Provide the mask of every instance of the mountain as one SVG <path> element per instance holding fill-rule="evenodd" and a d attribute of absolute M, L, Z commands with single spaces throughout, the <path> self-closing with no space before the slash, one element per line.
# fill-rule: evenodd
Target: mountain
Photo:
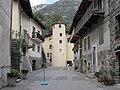
<path fill-rule="evenodd" d="M 37 11 L 38 13 L 38 11 L 44 16 L 53 15 L 51 14 L 56 14 L 60 16 L 62 16 L 62 17 L 68 26 L 70 26 L 72 22 L 74 16 L 80 4 L 81 0 L 60 0 L 52 4 L 41 4 L 36 6 L 32 8 L 34 13 L 35 12 Z"/>

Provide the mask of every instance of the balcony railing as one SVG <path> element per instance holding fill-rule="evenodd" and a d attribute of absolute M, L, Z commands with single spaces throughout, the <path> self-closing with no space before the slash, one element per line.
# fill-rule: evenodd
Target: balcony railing
<path fill-rule="evenodd" d="M 41 34 L 40 36 L 40 33 L 36 32 L 32 32 L 32 38 L 36 41 L 40 43 L 44 42 L 44 38 Z"/>
<path fill-rule="evenodd" d="M 82 18 L 78 23 L 76 27 L 76 29 L 75 33 L 79 33 L 78 32 L 86 23 L 93 15 L 97 15 L 96 16 L 100 14 L 98 13 L 102 14 L 101 13 L 103 14 L 103 10 L 102 9 L 98 9 L 98 5 L 95 6 L 93 1 L 85 13 Z M 94 17 L 93 16 L 93 18 L 94 18 Z"/>

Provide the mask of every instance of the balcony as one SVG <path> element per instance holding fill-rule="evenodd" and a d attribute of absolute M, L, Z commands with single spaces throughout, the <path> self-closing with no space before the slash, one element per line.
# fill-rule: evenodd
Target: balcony
<path fill-rule="evenodd" d="M 32 32 L 32 36 L 33 40 L 34 40 L 39 43 L 43 43 L 44 42 L 44 38 L 41 34 L 40 36 L 40 33 L 36 32 Z"/>
<path fill-rule="evenodd" d="M 24 37 L 22 40 L 22 47 L 24 48 L 25 47 L 26 48 L 27 46 L 28 49 L 32 48 L 31 39 L 28 33 L 26 33 L 25 32 Z"/>
<path fill-rule="evenodd" d="M 73 29 L 72 33 L 69 40 L 71 42 L 69 43 L 74 43 L 78 40 L 80 36 L 79 35 L 75 35 L 74 33 L 75 29 Z"/>
<path fill-rule="evenodd" d="M 75 34 L 79 33 L 78 32 L 82 34 L 88 32 L 85 30 L 91 27 L 93 23 L 97 23 L 96 22 L 99 18 L 104 17 L 104 13 L 103 9 L 99 9 L 97 4 L 95 7 L 94 2 L 92 2 L 91 5 L 90 5 L 81 19 L 78 23 L 76 27 L 76 29 Z"/>

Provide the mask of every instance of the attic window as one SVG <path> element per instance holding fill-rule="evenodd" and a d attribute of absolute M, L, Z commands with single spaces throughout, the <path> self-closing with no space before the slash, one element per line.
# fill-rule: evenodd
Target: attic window
<path fill-rule="evenodd" d="M 59 28 L 61 28 L 61 24 L 59 24 Z"/>

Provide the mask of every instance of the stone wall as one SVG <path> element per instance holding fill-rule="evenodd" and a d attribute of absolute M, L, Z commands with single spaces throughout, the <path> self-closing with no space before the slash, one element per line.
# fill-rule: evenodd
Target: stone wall
<path fill-rule="evenodd" d="M 110 42 L 111 40 L 110 47 L 110 53 L 109 51 L 110 62 L 111 62 L 116 59 L 117 59 L 116 54 L 114 51 L 116 48 L 120 47 L 120 40 L 118 39 L 116 39 L 116 27 L 118 24 L 118 22 L 116 18 L 115 17 L 120 14 L 120 0 L 109 0 L 109 4 L 110 10 L 109 8 L 110 12 L 109 10 L 110 14 L 110 26 L 109 24 L 110 30 Z"/>
<path fill-rule="evenodd" d="M 11 16 L 11 0 L 0 0 L 0 85 L 2 80 L 3 84 L 5 84 L 7 81 L 7 74 L 10 70 L 10 63 L 11 65 L 10 58 L 10 30 Z M 0 87 L 2 86 L 1 84 Z"/>

